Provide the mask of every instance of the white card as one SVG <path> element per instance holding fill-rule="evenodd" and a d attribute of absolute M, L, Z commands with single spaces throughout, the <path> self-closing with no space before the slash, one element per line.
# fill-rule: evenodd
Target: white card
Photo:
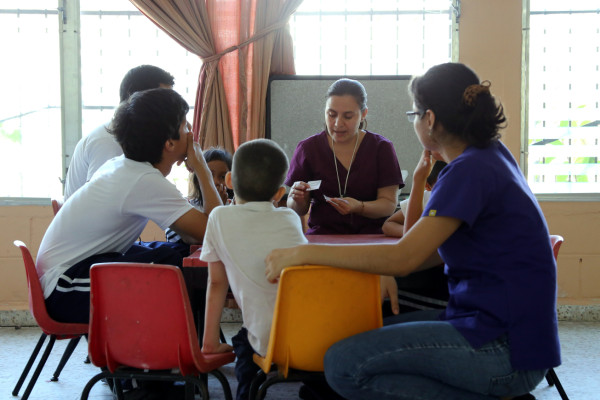
<path fill-rule="evenodd" d="M 307 190 L 308 191 L 316 190 L 319 189 L 321 182 L 321 180 L 313 180 L 315 181 L 310 181 L 306 183 L 310 186 Z"/>
<path fill-rule="evenodd" d="M 324 195 L 324 197 L 326 201 L 330 201 L 331 199 L 332 198 L 326 195 Z"/>

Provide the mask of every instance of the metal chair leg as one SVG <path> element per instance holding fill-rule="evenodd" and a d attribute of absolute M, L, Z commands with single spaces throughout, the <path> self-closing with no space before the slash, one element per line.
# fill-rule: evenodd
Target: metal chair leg
<path fill-rule="evenodd" d="M 49 356 L 54 345 L 56 339 L 56 335 L 50 335 L 50 339 L 46 348 L 30 381 L 21 399 L 22 400 L 27 400 L 41 372 Z"/>
<path fill-rule="evenodd" d="M 569 399 L 556 373 L 553 368 L 552 368 L 548 370 L 547 377 L 550 376 L 556 388 L 559 393 L 562 400 L 569 400 Z"/>
<path fill-rule="evenodd" d="M 47 336 L 45 333 L 42 333 L 28 361 L 17 383 L 12 392 L 12 396 L 18 396 L 18 393 L 22 385 L 30 370 L 32 365 L 36 358 Z"/>
<path fill-rule="evenodd" d="M 66 348 L 56 369 L 50 381 L 58 381 L 60 373 L 66 364 L 80 340 L 82 336 L 80 336 L 70 339 L 69 343 Z"/>

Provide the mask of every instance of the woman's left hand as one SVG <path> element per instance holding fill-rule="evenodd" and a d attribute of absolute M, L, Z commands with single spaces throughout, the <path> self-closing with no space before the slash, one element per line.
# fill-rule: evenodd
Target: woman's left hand
<path fill-rule="evenodd" d="M 362 202 L 350 197 L 345 197 L 341 198 L 331 198 L 326 201 L 333 206 L 340 214 L 345 215 L 359 212 L 362 207 Z"/>

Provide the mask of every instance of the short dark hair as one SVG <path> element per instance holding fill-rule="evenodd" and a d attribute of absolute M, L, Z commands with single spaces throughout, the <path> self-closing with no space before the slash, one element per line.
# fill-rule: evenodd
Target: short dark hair
<path fill-rule="evenodd" d="M 468 105 L 464 100 L 465 90 L 472 85 L 480 85 L 480 80 L 473 70 L 463 64 L 457 63 L 447 63 L 433 66 L 423 75 L 412 79 L 409 85 L 409 91 L 418 111 L 423 113 L 427 110 L 433 111 L 437 122 L 441 123 L 448 133 L 458 137 L 468 144 L 478 147 L 486 147 L 500 138 L 499 130 L 504 127 L 505 119 L 502 104 L 497 104 L 495 99 L 488 90 L 481 91 L 476 96 L 474 104 Z"/>
<path fill-rule="evenodd" d="M 359 81 L 351 79 L 346 78 L 342 78 L 334 82 L 328 89 L 327 94 L 327 98 L 334 96 L 340 96 L 349 95 L 353 96 L 361 111 L 364 111 L 367 107 L 367 93 L 365 88 Z"/>
<path fill-rule="evenodd" d="M 134 93 L 130 98 L 120 104 L 116 111 L 109 129 L 121 146 L 126 157 L 133 160 L 155 164 L 161 161 L 165 142 L 170 139 L 179 140 L 180 136 L 179 131 L 181 126 L 186 120 L 186 115 L 189 109 L 188 104 L 178 93 L 170 89 L 157 88 Z"/>
<path fill-rule="evenodd" d="M 158 88 L 162 84 L 170 86 L 174 86 L 174 77 L 164 70 L 158 67 L 150 65 L 141 65 L 130 70 L 126 73 L 120 85 L 120 101 L 122 102 L 128 99 L 134 92 L 150 89 Z"/>
<path fill-rule="evenodd" d="M 233 159 L 232 178 L 235 195 L 245 201 L 270 201 L 282 185 L 285 179 L 289 165 L 287 156 L 277 143 L 268 139 L 256 139 L 244 143 L 235 151 Z"/>

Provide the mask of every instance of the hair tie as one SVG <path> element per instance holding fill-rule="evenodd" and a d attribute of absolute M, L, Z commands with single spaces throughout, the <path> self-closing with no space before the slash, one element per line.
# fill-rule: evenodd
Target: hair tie
<path fill-rule="evenodd" d="M 474 107 L 476 103 L 477 96 L 482 93 L 490 93 L 489 87 L 491 86 L 491 81 L 485 80 L 479 84 L 475 84 L 468 86 L 465 90 L 463 94 L 463 101 L 466 105 L 470 107 Z"/>

